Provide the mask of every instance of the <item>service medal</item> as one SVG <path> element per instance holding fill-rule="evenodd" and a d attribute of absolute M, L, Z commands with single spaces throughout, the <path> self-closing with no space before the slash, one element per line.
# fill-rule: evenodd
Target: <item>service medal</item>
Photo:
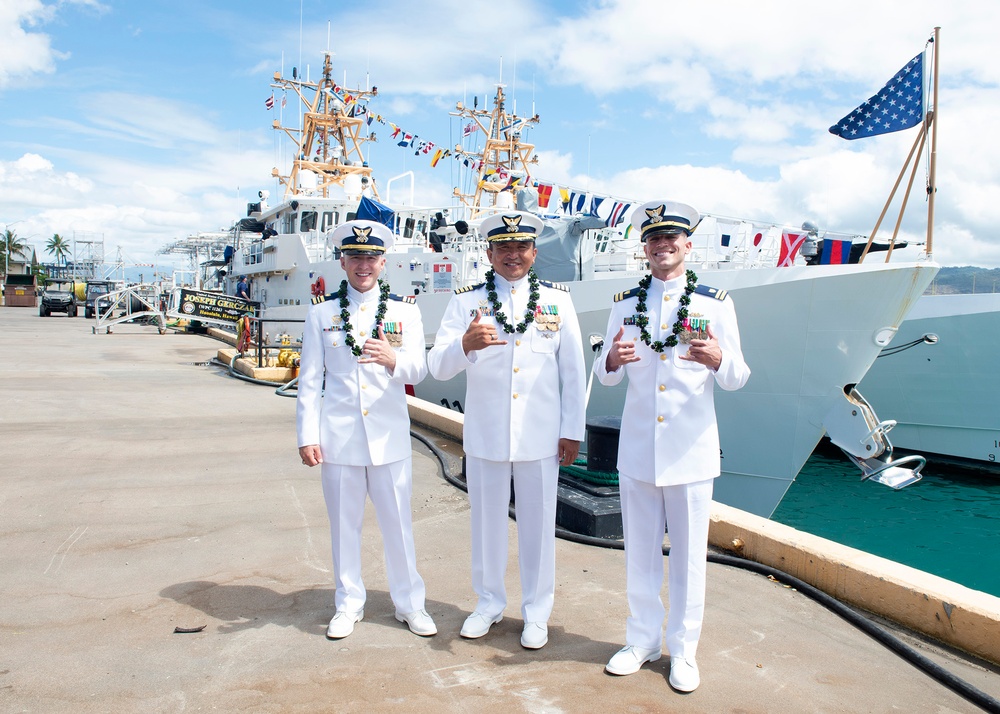
<path fill-rule="evenodd" d="M 390 345 L 395 349 L 401 347 L 403 342 L 402 326 L 402 322 L 384 322 L 382 325 L 382 331 Z"/>

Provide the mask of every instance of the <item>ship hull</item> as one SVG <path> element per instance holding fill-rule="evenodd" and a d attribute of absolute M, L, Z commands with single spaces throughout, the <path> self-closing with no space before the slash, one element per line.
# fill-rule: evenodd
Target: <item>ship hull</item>
<path fill-rule="evenodd" d="M 920 341 L 914 347 L 878 358 L 859 388 L 878 413 L 897 422 L 889 437 L 894 447 L 917 452 L 930 458 L 956 459 L 977 467 L 1000 471 L 1000 375 L 996 368 L 996 351 L 1000 325 L 1000 294 L 928 295 L 919 299 L 889 347 Z M 938 336 L 936 344 L 927 344 L 920 339 L 929 333 Z"/>

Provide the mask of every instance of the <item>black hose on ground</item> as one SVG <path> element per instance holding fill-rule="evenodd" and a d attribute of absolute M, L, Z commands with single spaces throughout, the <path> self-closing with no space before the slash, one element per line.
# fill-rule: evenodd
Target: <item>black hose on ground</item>
<path fill-rule="evenodd" d="M 859 629 L 938 682 L 990 714 L 1000 714 L 1000 701 L 974 687 L 921 654 L 855 610 L 808 583 L 770 566 L 733 555 L 709 553 L 707 557 L 708 562 L 735 567 L 771 577 L 795 589 L 828 609 Z M 411 435 L 425 445 L 439 462 L 445 480 L 467 493 L 467 485 L 452 473 L 447 462 L 447 455 L 429 439 L 420 433 L 411 430 Z M 577 543 L 615 549 L 624 549 L 624 542 L 574 533 L 557 526 L 556 536 Z M 515 510 L 513 506 L 509 510 L 512 518 L 516 518 Z M 663 547 L 664 556 L 669 555 L 669 547 Z"/>

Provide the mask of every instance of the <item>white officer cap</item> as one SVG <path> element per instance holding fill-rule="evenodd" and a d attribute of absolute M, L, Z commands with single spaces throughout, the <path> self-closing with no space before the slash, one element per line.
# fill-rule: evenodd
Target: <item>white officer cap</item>
<path fill-rule="evenodd" d="M 367 220 L 354 220 L 343 223 L 333 231 L 331 238 L 335 246 L 339 246 L 342 252 L 347 255 L 382 254 L 391 249 L 394 244 L 394 236 L 391 230 L 383 224 Z"/>
<path fill-rule="evenodd" d="M 677 202 L 657 200 L 645 203 L 635 209 L 631 216 L 632 227 L 640 231 L 641 239 L 644 242 L 648 236 L 655 234 L 677 234 L 682 233 L 687 236 L 691 235 L 701 220 L 699 213 L 691 206 Z"/>
<path fill-rule="evenodd" d="M 495 214 L 484 220 L 480 227 L 480 231 L 490 244 L 511 241 L 535 241 L 544 228 L 544 223 L 540 218 L 530 213 L 515 211 L 509 211 L 503 213 Z"/>

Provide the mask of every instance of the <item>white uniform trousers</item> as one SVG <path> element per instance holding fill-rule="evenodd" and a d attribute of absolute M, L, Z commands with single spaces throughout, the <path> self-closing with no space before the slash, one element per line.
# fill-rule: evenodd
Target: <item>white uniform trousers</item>
<path fill-rule="evenodd" d="M 668 569 L 669 614 L 666 624 L 666 646 L 671 657 L 694 659 L 702 627 L 705 603 L 708 529 L 714 479 L 686 484 L 660 487 L 620 475 L 620 488 L 626 556 L 626 579 L 630 616 L 627 621 L 626 644 L 647 649 L 661 649 L 664 635 L 663 628 L 665 610 L 660 596 L 664 572 L 663 542 L 665 527 L 669 529 L 670 549 Z"/>
<path fill-rule="evenodd" d="M 508 512 L 511 478 L 514 485 L 519 561 L 522 596 L 522 617 L 525 622 L 547 622 L 553 608 L 555 579 L 555 524 L 558 477 L 558 456 L 538 460 L 517 462 L 497 462 L 466 456 L 466 471 L 471 513 L 472 551 L 472 586 L 479 599 L 475 610 L 491 618 L 503 613 L 507 603 L 504 579 L 508 555 Z"/>
<path fill-rule="evenodd" d="M 425 608 L 425 586 L 416 569 L 411 508 L 412 480 L 412 458 L 408 458 L 379 466 L 351 466 L 322 463 L 322 485 L 330 522 L 335 583 L 336 587 L 335 601 L 336 609 L 351 612 L 362 610 L 367 599 L 361 573 L 362 530 L 366 495 L 372 499 L 383 541 L 387 577 L 391 598 L 398 613 L 408 613 Z"/>

